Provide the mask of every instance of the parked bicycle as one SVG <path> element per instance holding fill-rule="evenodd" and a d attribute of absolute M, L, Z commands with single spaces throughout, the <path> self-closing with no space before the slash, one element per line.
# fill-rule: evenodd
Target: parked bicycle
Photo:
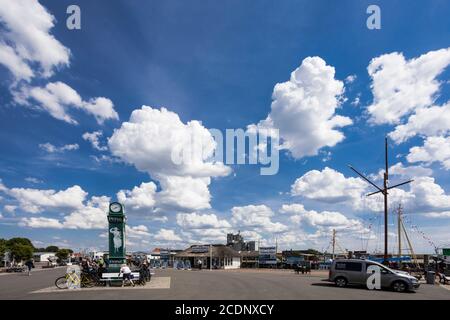
<path fill-rule="evenodd" d="M 81 272 L 80 277 L 74 272 L 67 273 L 63 276 L 56 279 L 55 282 L 55 286 L 60 289 L 68 289 L 70 284 L 76 285 L 80 285 L 80 287 L 85 288 L 90 288 L 100 284 L 103 285 L 101 281 L 99 276 L 95 273 L 91 272 Z"/>
<path fill-rule="evenodd" d="M 24 266 L 12 266 L 8 268 L 7 267 L 6 272 L 11 273 L 19 273 L 24 272 L 26 271 L 26 267 Z"/>

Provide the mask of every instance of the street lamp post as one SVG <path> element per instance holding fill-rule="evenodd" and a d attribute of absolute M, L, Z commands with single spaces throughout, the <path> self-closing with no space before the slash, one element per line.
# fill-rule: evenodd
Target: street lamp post
<path fill-rule="evenodd" d="M 212 269 L 212 246 L 210 243 L 210 272 Z"/>

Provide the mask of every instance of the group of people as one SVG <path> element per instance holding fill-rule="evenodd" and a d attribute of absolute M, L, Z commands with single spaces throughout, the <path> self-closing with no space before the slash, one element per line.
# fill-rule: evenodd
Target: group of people
<path fill-rule="evenodd" d="M 101 277 L 102 273 L 106 271 L 107 267 L 105 262 L 103 258 L 99 258 L 93 259 L 89 258 L 84 258 L 80 257 L 80 266 L 83 272 L 90 273 L 95 273 L 99 276 Z"/>
<path fill-rule="evenodd" d="M 107 262 L 102 258 L 90 259 L 92 258 L 80 258 L 80 265 L 83 272 L 90 273 L 94 273 L 101 277 L 104 272 L 107 272 Z M 122 264 L 119 273 L 122 277 L 122 285 L 123 287 L 127 281 L 133 286 L 135 286 L 135 282 L 133 281 L 132 270 L 128 264 Z M 138 262 L 134 261 L 136 266 L 138 266 L 141 279 L 150 280 L 150 267 L 146 259 Z"/>
<path fill-rule="evenodd" d="M 311 267 L 308 265 L 304 265 L 296 264 L 294 269 L 295 273 L 300 274 L 300 272 L 303 274 L 307 273 L 311 273 Z"/>

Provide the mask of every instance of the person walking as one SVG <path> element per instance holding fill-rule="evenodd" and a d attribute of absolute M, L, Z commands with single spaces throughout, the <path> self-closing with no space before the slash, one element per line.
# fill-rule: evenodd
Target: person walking
<path fill-rule="evenodd" d="M 32 275 L 31 274 L 31 269 L 35 267 L 34 264 L 33 260 L 32 259 L 28 259 L 30 260 L 27 260 L 25 264 L 28 270 L 28 276 Z"/>
<path fill-rule="evenodd" d="M 300 266 L 301 265 L 297 264 L 295 265 L 295 269 L 294 269 L 296 274 L 300 274 Z"/>

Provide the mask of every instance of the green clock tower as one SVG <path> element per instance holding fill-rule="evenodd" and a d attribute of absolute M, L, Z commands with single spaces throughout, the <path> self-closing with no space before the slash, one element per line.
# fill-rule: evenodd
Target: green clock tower
<path fill-rule="evenodd" d="M 126 263 L 126 234 L 125 230 L 126 222 L 126 217 L 124 213 L 124 209 L 123 205 L 117 202 L 112 202 L 109 207 L 108 219 L 109 227 L 108 225 L 109 243 L 109 261 L 108 272 L 119 272 L 120 268 L 122 264 Z"/>

